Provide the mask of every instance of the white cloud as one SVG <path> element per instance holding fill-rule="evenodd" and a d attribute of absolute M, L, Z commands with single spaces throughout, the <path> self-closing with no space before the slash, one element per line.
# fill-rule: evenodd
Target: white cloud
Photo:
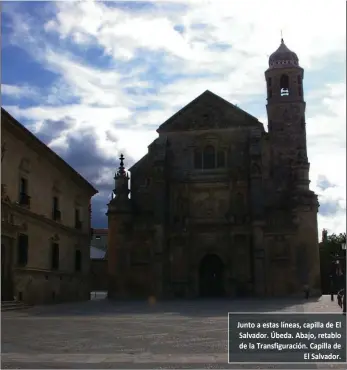
<path fill-rule="evenodd" d="M 316 0 L 313 7 L 311 0 L 296 0 L 280 5 L 277 0 L 216 1 L 196 1 L 167 3 L 156 2 L 151 6 L 138 7 L 130 2 L 127 7 L 118 8 L 117 3 L 87 2 L 56 2 L 54 15 L 41 25 L 17 12 L 11 13 L 15 23 L 12 41 L 26 50 L 48 69 L 59 76 L 42 103 L 34 105 L 30 108 L 10 107 L 11 112 L 18 118 L 28 118 L 37 122 L 37 127 L 48 118 L 63 119 L 68 116 L 75 120 L 74 131 L 93 129 L 99 146 L 109 155 L 116 154 L 105 132 L 115 132 L 121 145 L 138 160 L 146 152 L 147 147 L 156 135 L 153 126 L 158 126 L 177 110 L 208 89 L 233 102 L 257 117 L 264 117 L 266 100 L 264 75 L 268 57 L 279 45 L 281 28 L 287 45 L 297 53 L 306 72 L 317 72 L 322 82 L 319 88 L 310 89 L 310 78 L 305 78 L 307 109 L 307 129 L 312 188 L 319 193 L 321 202 L 339 204 L 344 210 L 346 201 L 345 106 L 345 76 L 341 75 L 337 80 L 332 78 L 331 61 L 345 63 L 346 29 L 345 2 L 337 1 Z M 345 217 L 340 209 L 333 215 L 319 217 L 320 226 L 339 232 L 345 230 Z M 81 58 L 80 50 L 99 47 L 110 60 L 109 67 L 103 67 L 95 61 Z M 324 175 L 337 186 L 323 191 L 315 185 L 320 175 Z M 53 44 L 51 36 L 58 36 L 60 44 Z"/>
<path fill-rule="evenodd" d="M 15 99 L 26 98 L 38 97 L 39 95 L 38 91 L 34 88 L 30 86 L 26 85 L 19 85 L 1 84 L 1 92 L 2 94 Z"/>

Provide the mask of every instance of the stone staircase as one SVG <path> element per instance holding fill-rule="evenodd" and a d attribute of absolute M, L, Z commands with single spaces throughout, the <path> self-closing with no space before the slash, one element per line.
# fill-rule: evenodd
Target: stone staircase
<path fill-rule="evenodd" d="M 1 312 L 11 311 L 18 310 L 28 309 L 30 306 L 22 302 L 17 301 L 13 300 L 14 301 L 2 301 L 1 304 Z"/>

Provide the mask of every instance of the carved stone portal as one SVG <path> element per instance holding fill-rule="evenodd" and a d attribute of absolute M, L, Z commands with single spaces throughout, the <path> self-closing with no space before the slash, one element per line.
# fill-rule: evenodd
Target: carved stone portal
<path fill-rule="evenodd" d="M 224 217 L 228 209 L 228 203 L 226 200 L 227 198 L 223 192 L 210 191 L 208 192 L 202 192 L 195 195 L 195 199 L 193 201 L 192 208 L 192 212 L 195 217 L 200 218 L 220 217 Z"/>

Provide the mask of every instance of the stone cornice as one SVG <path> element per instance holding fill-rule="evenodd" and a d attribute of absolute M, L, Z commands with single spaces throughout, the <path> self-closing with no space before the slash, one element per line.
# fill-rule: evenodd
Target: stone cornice
<path fill-rule="evenodd" d="M 90 231 L 86 232 L 78 230 L 72 227 L 69 227 L 60 223 L 50 219 L 42 215 L 37 215 L 39 214 L 34 213 L 28 209 L 12 203 L 13 204 L 6 203 L 7 206 L 11 208 L 12 211 L 23 216 L 27 217 L 40 223 L 44 223 L 47 225 L 51 226 L 53 230 L 55 230 L 59 229 L 64 232 L 70 235 L 84 237 L 89 239 L 90 237 Z"/>
<path fill-rule="evenodd" d="M 64 275 L 80 277 L 89 277 L 89 274 L 84 272 L 79 272 L 75 271 L 71 272 L 72 271 L 42 269 L 38 268 L 30 267 L 14 267 L 13 270 L 18 273 L 28 273 L 32 274 L 33 273 L 51 275 Z"/>

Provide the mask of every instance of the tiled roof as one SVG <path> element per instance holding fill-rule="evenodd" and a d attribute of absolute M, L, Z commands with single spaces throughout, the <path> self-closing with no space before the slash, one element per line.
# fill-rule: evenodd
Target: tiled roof
<path fill-rule="evenodd" d="M 108 234 L 108 229 L 106 228 L 102 228 L 104 229 L 93 229 L 93 233 L 94 235 L 98 234 L 96 235 Z"/>

